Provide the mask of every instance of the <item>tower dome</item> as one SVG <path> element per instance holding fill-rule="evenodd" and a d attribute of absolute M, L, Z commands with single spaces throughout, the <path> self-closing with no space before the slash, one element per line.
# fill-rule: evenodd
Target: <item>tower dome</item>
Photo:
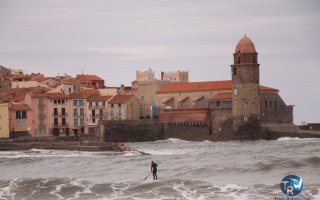
<path fill-rule="evenodd" d="M 235 53 L 254 53 L 256 52 L 255 47 L 252 41 L 245 35 L 244 36 L 238 43 L 235 50 Z"/>

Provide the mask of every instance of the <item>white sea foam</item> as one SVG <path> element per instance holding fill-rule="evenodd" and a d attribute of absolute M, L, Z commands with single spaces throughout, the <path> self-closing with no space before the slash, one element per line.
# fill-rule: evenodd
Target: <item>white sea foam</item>
<path fill-rule="evenodd" d="M 275 141 L 293 141 L 308 140 L 314 140 L 318 138 L 305 138 L 291 137 L 282 137 L 280 138 L 279 138 Z"/>
<path fill-rule="evenodd" d="M 170 138 L 165 141 L 168 141 L 172 143 L 186 143 L 191 141 L 182 140 L 177 138 Z"/>

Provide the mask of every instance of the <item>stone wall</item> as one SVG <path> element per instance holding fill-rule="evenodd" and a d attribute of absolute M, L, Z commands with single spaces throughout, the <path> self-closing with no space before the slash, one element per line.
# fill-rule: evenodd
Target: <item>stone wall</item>
<path fill-rule="evenodd" d="M 164 110 L 160 112 L 158 117 L 160 122 L 163 123 L 180 123 L 199 122 L 208 122 L 209 120 L 209 110 L 207 109 L 192 109 L 188 110 Z"/>
<path fill-rule="evenodd" d="M 172 138 L 176 138 L 184 140 L 193 141 L 197 141 L 210 140 L 213 136 L 209 134 L 209 127 L 205 124 L 186 124 L 188 123 L 180 124 L 172 124 L 168 123 L 163 125 L 164 129 L 164 137 L 165 139 Z"/>
<path fill-rule="evenodd" d="M 260 96 L 261 116 L 261 122 L 264 123 L 271 123 L 282 124 L 280 123 L 289 124 L 293 124 L 293 106 L 287 106 L 277 92 L 260 92 Z"/>
<path fill-rule="evenodd" d="M 98 125 L 100 137 L 102 142 L 135 142 L 152 141 L 164 139 L 163 131 L 163 127 L 161 123 L 156 120 L 104 120 L 100 120 Z"/>

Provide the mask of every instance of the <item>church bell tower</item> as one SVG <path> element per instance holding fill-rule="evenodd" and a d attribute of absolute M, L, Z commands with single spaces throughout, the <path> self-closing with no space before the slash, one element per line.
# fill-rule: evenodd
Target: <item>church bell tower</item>
<path fill-rule="evenodd" d="M 240 132 L 245 132 L 245 134 L 252 134 L 248 132 L 258 132 L 260 129 L 260 124 L 259 120 L 260 112 L 259 82 L 259 66 L 257 57 L 257 53 L 254 45 L 252 41 L 245 35 L 238 43 L 235 50 L 234 57 L 234 63 L 231 67 L 232 79 L 232 103 L 233 125 L 233 130 L 236 135 Z"/>

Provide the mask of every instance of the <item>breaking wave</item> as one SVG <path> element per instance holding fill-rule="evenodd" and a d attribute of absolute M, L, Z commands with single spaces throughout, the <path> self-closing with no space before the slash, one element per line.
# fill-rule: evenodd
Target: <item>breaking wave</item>
<path fill-rule="evenodd" d="M 63 178 L 43 178 L 39 179 L 16 179 L 9 181 L 0 181 L 0 199 L 67 199 L 71 200 L 76 199 L 161 199 L 247 199 L 270 199 L 279 194 L 278 189 L 279 185 L 271 185 L 261 184 L 245 186 L 234 184 L 227 184 L 223 185 L 204 181 L 176 179 L 157 181 L 151 181 L 112 183 L 93 183 L 83 180 Z M 315 197 L 319 196 L 320 190 L 320 185 L 314 185 L 303 191 L 306 197 Z"/>

